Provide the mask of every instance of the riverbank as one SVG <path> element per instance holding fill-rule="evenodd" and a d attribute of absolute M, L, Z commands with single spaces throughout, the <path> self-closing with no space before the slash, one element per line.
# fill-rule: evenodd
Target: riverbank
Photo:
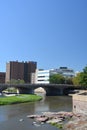
<path fill-rule="evenodd" d="M 48 123 L 58 128 L 58 129 L 67 130 L 86 130 L 87 128 L 87 116 L 82 114 L 76 114 L 72 112 L 68 112 L 62 111 L 60 112 L 45 112 L 41 115 L 29 115 L 26 117 L 33 118 L 35 120 L 33 124 L 36 125 L 44 123 Z"/>
<path fill-rule="evenodd" d="M 81 114 L 82 113 L 78 114 L 75 114 L 70 121 L 67 122 L 64 126 L 64 130 L 87 130 L 87 115 Z"/>
<path fill-rule="evenodd" d="M 21 95 L 9 96 L 1 97 L 0 100 L 0 105 L 5 105 L 16 104 L 20 103 L 31 102 L 38 101 L 42 99 L 42 97 L 37 95 L 23 94 L 19 94 Z"/>

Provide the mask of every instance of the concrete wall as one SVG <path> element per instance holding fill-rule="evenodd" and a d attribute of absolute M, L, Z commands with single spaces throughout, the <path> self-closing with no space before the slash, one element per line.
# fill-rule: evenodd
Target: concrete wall
<path fill-rule="evenodd" d="M 75 113 L 79 113 L 86 114 L 87 116 L 87 95 L 79 95 L 75 94 L 74 96 L 73 94 L 73 112 Z"/>

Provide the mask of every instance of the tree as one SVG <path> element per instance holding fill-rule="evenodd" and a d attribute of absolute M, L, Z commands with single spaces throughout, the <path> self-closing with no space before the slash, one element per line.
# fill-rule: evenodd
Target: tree
<path fill-rule="evenodd" d="M 78 73 L 77 76 L 74 77 L 73 80 L 74 85 L 79 85 L 85 87 L 87 87 L 87 65 L 83 70 L 83 72 Z"/>
<path fill-rule="evenodd" d="M 25 83 L 24 80 L 19 80 L 21 79 L 15 80 L 16 79 L 12 79 L 7 83 L 10 84 L 24 84 Z"/>
<path fill-rule="evenodd" d="M 56 84 L 64 84 L 65 83 L 65 79 L 62 75 L 58 74 L 53 74 L 55 75 L 51 75 L 49 80 L 51 84 L 52 83 L 53 85 L 53 83 Z"/>
<path fill-rule="evenodd" d="M 7 83 L 11 85 L 12 83 L 13 85 L 20 84 L 24 84 L 25 83 L 24 80 L 19 80 L 21 79 L 15 80 L 16 79 L 12 79 L 8 82 Z M 14 87 L 11 87 L 5 90 L 11 93 L 16 93 L 17 91 L 18 90 Z"/>
<path fill-rule="evenodd" d="M 73 84 L 72 78 L 65 77 L 65 84 Z"/>
<path fill-rule="evenodd" d="M 81 76 L 80 84 L 85 87 L 87 87 L 87 65 L 83 70 L 83 71 L 80 76 Z"/>
<path fill-rule="evenodd" d="M 80 84 L 81 78 L 81 73 L 79 73 L 74 77 L 73 77 L 72 81 L 74 85 L 82 85 Z"/>
<path fill-rule="evenodd" d="M 87 65 L 83 70 L 84 73 L 87 74 Z"/>

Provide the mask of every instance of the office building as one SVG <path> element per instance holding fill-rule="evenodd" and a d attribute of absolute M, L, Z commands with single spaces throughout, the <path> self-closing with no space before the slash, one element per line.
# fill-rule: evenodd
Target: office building
<path fill-rule="evenodd" d="M 48 84 L 49 82 L 49 70 L 46 70 L 41 69 L 37 70 L 37 76 L 36 80 L 37 78 L 36 83 L 37 83 L 41 84 L 39 83 L 43 84 L 45 83 Z"/>
<path fill-rule="evenodd" d="M 4 72 L 0 72 L 0 83 L 5 83 L 5 77 L 6 73 Z"/>
<path fill-rule="evenodd" d="M 50 71 L 50 75 L 59 74 L 60 74 L 65 77 L 70 78 L 74 77 L 75 75 L 75 74 L 74 70 L 67 67 L 61 67 L 57 69 L 51 69 Z"/>
<path fill-rule="evenodd" d="M 66 67 L 61 67 L 57 69 L 52 69 L 48 70 L 40 69 L 36 71 L 36 82 L 34 83 L 40 83 L 38 84 L 42 83 L 40 84 L 49 83 L 47 84 L 51 83 L 49 81 L 50 76 L 56 74 L 60 74 L 65 77 L 70 78 L 74 77 L 75 75 L 75 74 L 74 70 Z"/>
<path fill-rule="evenodd" d="M 6 63 L 6 82 L 8 82 L 13 79 L 18 80 L 24 80 L 25 83 L 34 83 L 35 81 L 35 74 L 37 66 L 37 63 L 32 61 L 26 62 L 11 61 L 8 63 Z"/>

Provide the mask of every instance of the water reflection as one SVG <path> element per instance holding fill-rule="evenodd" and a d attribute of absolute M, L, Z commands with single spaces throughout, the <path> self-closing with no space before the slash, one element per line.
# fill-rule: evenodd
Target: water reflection
<path fill-rule="evenodd" d="M 33 124 L 33 120 L 32 120 L 28 118 L 27 119 L 27 115 L 34 114 L 41 114 L 42 112 L 53 111 L 60 111 L 64 110 L 67 111 L 71 111 L 72 109 L 72 101 L 71 97 L 63 96 L 52 96 L 52 97 L 50 96 L 46 97 L 45 95 L 41 95 L 43 96 L 43 100 L 39 101 L 40 102 L 30 103 L 26 103 L 13 105 L 1 106 L 0 107 L 0 129 L 3 130 L 16 130 L 14 129 L 19 130 L 48 130 L 46 129 L 55 130 L 59 130 L 55 127 L 53 127 L 48 124 L 46 124 L 36 127 L 38 126 L 31 125 Z M 23 119 L 23 121 L 21 122 L 18 120 Z"/>
<path fill-rule="evenodd" d="M 49 111 L 49 105 L 50 104 L 46 103 L 46 94 L 44 93 L 35 93 L 38 95 L 42 96 L 43 98 L 40 102 L 36 102 L 35 105 L 35 113 L 41 114 L 41 112 L 48 111 Z"/>

